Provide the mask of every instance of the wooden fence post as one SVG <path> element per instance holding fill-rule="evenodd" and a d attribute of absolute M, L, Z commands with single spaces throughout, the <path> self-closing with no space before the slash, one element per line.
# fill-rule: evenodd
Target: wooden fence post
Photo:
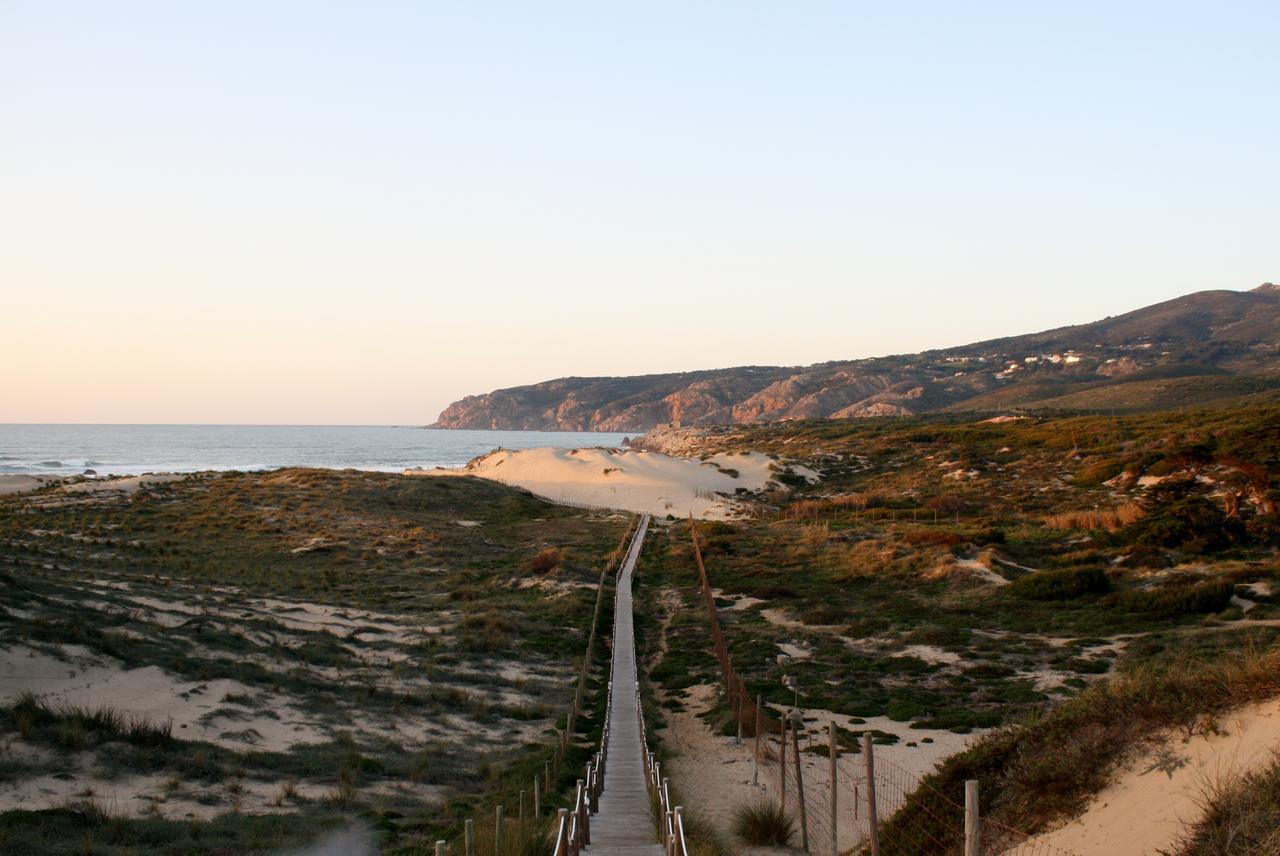
<path fill-rule="evenodd" d="M 568 830 L 569 824 L 567 818 L 568 810 L 564 808 L 557 809 L 558 820 L 557 843 L 556 848 L 557 852 L 564 853 L 568 853 Z"/>
<path fill-rule="evenodd" d="M 965 780 L 965 831 L 964 852 L 965 856 L 979 856 L 980 852 L 979 784 L 978 780 Z"/>
<path fill-rule="evenodd" d="M 759 785 L 759 771 L 761 744 L 761 724 L 762 716 L 761 711 L 762 695 L 757 693 L 756 702 L 755 729 L 755 746 L 753 770 L 753 785 Z"/>
<path fill-rule="evenodd" d="M 742 710 L 743 702 L 743 694 L 740 689 L 735 689 L 734 697 L 735 701 L 734 710 L 734 716 L 737 727 L 735 745 L 741 745 L 743 737 Z"/>
<path fill-rule="evenodd" d="M 830 784 L 830 812 L 832 820 L 831 841 L 833 854 L 839 854 L 838 841 L 838 802 L 837 798 L 838 788 L 838 752 L 836 724 L 833 719 L 829 724 Z"/>
<path fill-rule="evenodd" d="M 533 780 L 532 807 L 532 815 L 536 820 L 540 815 L 540 801 L 539 780 L 536 774 Z"/>
<path fill-rule="evenodd" d="M 500 804 L 495 807 L 494 854 L 500 854 L 502 847 L 502 837 L 504 825 L 504 806 Z"/>
<path fill-rule="evenodd" d="M 806 805 L 803 784 L 802 766 L 798 741 L 799 721 L 792 725 L 793 757 L 795 766 L 796 782 L 800 815 L 802 847 L 805 852 L 809 852 Z"/>
<path fill-rule="evenodd" d="M 469 818 L 464 821 L 464 842 L 465 856 L 476 856 L 475 849 L 475 837 L 474 820 Z"/>
<path fill-rule="evenodd" d="M 446 844 L 444 840 L 437 840 L 435 843 L 435 856 L 445 856 L 445 848 Z"/>
<path fill-rule="evenodd" d="M 870 846 L 870 856 L 880 856 L 878 821 L 878 812 L 876 796 L 873 743 L 871 733 L 864 733 L 862 737 L 862 746 L 866 776 L 866 788 Z"/>
<path fill-rule="evenodd" d="M 526 791 L 522 789 L 519 792 L 518 820 L 523 823 L 525 816 L 525 805 Z"/>
<path fill-rule="evenodd" d="M 781 718 L 780 774 L 781 785 L 780 789 L 781 797 L 781 807 L 785 815 L 786 806 L 786 795 L 787 791 L 786 784 L 786 766 L 788 726 L 788 718 L 785 713 Z"/>

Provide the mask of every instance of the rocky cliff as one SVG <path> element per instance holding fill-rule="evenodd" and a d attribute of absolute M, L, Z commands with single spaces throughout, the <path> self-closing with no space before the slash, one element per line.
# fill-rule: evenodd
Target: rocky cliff
<path fill-rule="evenodd" d="M 716 370 L 628 377 L 564 378 L 472 396 L 451 404 L 431 427 L 640 432 L 662 424 L 705 425 L 819 418 L 846 418 L 913 414 L 932 410 L 1054 406 L 1066 396 L 1073 408 L 1088 408 L 1095 398 L 1115 410 L 1117 399 L 1139 409 L 1153 397 L 1150 381 L 1159 380 L 1160 402 L 1179 395 L 1198 400 L 1268 390 L 1280 376 L 1280 289 L 1268 283 L 1254 290 L 1200 292 L 1092 323 L 917 354 L 793 367 L 748 366 Z"/>

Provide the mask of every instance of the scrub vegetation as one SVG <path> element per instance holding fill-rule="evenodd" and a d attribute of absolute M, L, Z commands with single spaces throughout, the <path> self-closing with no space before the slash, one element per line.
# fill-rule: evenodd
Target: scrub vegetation
<path fill-rule="evenodd" d="M 853 726 L 839 732 L 851 753 L 863 729 L 881 743 L 914 746 L 943 731 L 969 733 L 978 741 L 936 775 L 955 794 L 964 778 L 980 778 L 992 818 L 1032 833 L 1078 809 L 1119 764 L 1165 728 L 1187 728 L 1230 707 L 1280 693 L 1274 679 L 1280 622 L 1280 512 L 1280 407 L 1260 404 L 1139 415 L 905 418 L 693 429 L 679 439 L 699 455 L 762 451 L 821 473 L 821 480 L 790 479 L 788 488 L 758 496 L 755 513 L 737 522 L 697 523 L 696 530 L 733 662 L 753 694 L 777 710 L 798 703 L 818 742 L 828 713 Z M 640 579 L 650 672 L 669 711 L 681 708 L 680 689 L 718 681 L 687 521 L 672 520 L 656 536 Z M 899 827 L 920 829 L 936 806 L 909 807 Z M 714 729 L 729 733 L 729 713 L 723 704 L 707 717 Z"/>
<path fill-rule="evenodd" d="M 0 700 L 0 850 L 7 852 L 244 852 L 276 850 L 353 824 L 370 829 L 378 846 L 390 852 L 413 852 L 439 837 L 452 837 L 465 816 L 491 817 L 494 800 L 504 799 L 515 817 L 515 795 L 541 771 L 581 666 L 601 569 L 632 520 L 626 515 L 561 508 L 501 485 L 479 480 L 295 469 L 263 473 L 204 474 L 128 492 L 60 485 L 0 500 L 0 649 L 7 675 Z M 596 693 L 579 725 L 583 743 L 597 730 Z M 542 805 L 559 805 L 568 772 Z"/>

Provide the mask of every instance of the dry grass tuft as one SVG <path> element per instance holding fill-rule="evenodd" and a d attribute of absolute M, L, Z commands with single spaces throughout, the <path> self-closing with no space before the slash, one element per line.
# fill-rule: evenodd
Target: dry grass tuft
<path fill-rule="evenodd" d="M 1248 856 L 1252 854 L 1280 853 L 1280 759 L 1267 768 L 1236 779 L 1210 783 L 1202 799 L 1204 811 L 1202 817 L 1184 836 L 1170 856 Z"/>
<path fill-rule="evenodd" d="M 1048 529 L 1065 530 L 1075 529 L 1092 530 L 1104 530 L 1108 532 L 1116 532 L 1142 519 L 1145 515 L 1145 511 L 1139 503 L 1127 503 L 1114 508 L 1073 511 L 1050 515 L 1044 518 L 1044 524 Z"/>
<path fill-rule="evenodd" d="M 762 799 L 754 803 L 741 806 L 735 810 L 733 817 L 734 832 L 743 843 L 754 846 L 788 847 L 794 832 L 795 823 L 778 802 L 770 799 Z"/>
<path fill-rule="evenodd" d="M 560 566 L 564 560 L 563 552 L 558 547 L 547 547 L 534 556 L 530 561 L 530 568 L 534 573 L 543 574 L 550 573 Z"/>

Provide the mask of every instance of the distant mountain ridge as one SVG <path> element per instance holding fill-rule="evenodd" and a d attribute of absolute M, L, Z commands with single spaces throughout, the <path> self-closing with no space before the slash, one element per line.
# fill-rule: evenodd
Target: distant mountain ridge
<path fill-rule="evenodd" d="M 990 410 L 1045 407 L 1064 409 L 1135 409 L 1241 395 L 1280 388 L 1280 286 L 1267 283 L 1251 291 L 1214 290 L 1198 292 L 1096 322 L 919 353 L 792 367 L 755 366 L 627 377 L 563 378 L 466 397 L 448 406 L 432 428 L 641 432 L 661 424 L 699 425 L 803 419 L 906 415 L 934 410 Z"/>

